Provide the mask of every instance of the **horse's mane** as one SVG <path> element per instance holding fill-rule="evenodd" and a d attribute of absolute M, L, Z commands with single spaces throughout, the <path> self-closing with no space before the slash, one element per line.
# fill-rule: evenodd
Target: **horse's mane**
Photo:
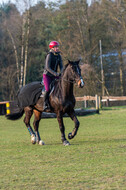
<path fill-rule="evenodd" d="M 61 73 L 61 78 L 63 76 L 65 71 L 69 64 L 68 62 L 64 67 Z"/>
<path fill-rule="evenodd" d="M 61 73 L 60 74 L 60 78 L 55 80 L 55 90 L 58 95 L 59 89 L 61 89 L 61 79 L 63 76 L 69 64 L 68 62 L 64 67 Z"/>

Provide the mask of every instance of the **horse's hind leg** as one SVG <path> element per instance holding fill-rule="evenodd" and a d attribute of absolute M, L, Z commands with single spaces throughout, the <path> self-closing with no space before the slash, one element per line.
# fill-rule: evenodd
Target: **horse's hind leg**
<path fill-rule="evenodd" d="M 42 113 L 36 110 L 33 110 L 35 118 L 34 119 L 33 125 L 34 127 L 36 138 L 36 142 L 41 145 L 42 145 L 46 144 L 41 140 L 38 128 L 39 128 L 39 123 L 41 119 L 41 115 Z"/>
<path fill-rule="evenodd" d="M 33 112 L 32 108 L 28 107 L 27 107 L 23 110 L 25 111 L 25 115 L 24 122 L 30 134 L 31 138 L 32 145 L 33 144 L 37 143 L 36 142 L 36 140 L 34 132 L 31 126 L 30 125 L 30 120 L 32 116 Z"/>

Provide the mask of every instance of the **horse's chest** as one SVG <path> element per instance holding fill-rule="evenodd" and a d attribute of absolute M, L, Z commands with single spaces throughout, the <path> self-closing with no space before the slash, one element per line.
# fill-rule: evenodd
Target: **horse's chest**
<path fill-rule="evenodd" d="M 57 113 L 57 111 L 62 111 L 60 112 L 66 113 L 73 109 L 75 105 L 75 98 L 71 96 L 70 98 L 66 97 L 68 98 L 64 98 L 63 96 L 59 96 L 59 97 L 54 96 L 50 98 L 51 105 L 55 113 Z"/>

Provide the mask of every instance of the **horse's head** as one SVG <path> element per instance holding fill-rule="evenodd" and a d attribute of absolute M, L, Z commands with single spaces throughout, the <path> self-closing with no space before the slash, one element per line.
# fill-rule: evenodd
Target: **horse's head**
<path fill-rule="evenodd" d="M 82 78 L 81 74 L 81 70 L 79 64 L 80 60 L 76 61 L 72 62 L 74 61 L 69 61 L 68 59 L 68 64 L 69 64 L 71 69 L 70 70 L 70 74 L 69 72 L 71 79 L 71 80 L 76 81 L 78 83 L 78 87 L 81 88 L 83 88 L 84 84 L 83 78 Z"/>

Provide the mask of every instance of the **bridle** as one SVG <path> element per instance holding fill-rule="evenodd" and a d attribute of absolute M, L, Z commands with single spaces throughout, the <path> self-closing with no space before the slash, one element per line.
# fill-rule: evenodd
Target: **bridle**
<path fill-rule="evenodd" d="M 59 79 L 55 79 L 58 81 L 62 80 L 66 82 L 74 84 L 78 82 L 78 86 L 79 85 L 81 84 L 82 88 L 84 85 L 83 78 L 82 77 L 79 70 L 78 66 L 76 64 L 77 67 L 76 68 L 78 75 L 80 78 L 80 79 L 69 80 L 61 78 Z"/>

